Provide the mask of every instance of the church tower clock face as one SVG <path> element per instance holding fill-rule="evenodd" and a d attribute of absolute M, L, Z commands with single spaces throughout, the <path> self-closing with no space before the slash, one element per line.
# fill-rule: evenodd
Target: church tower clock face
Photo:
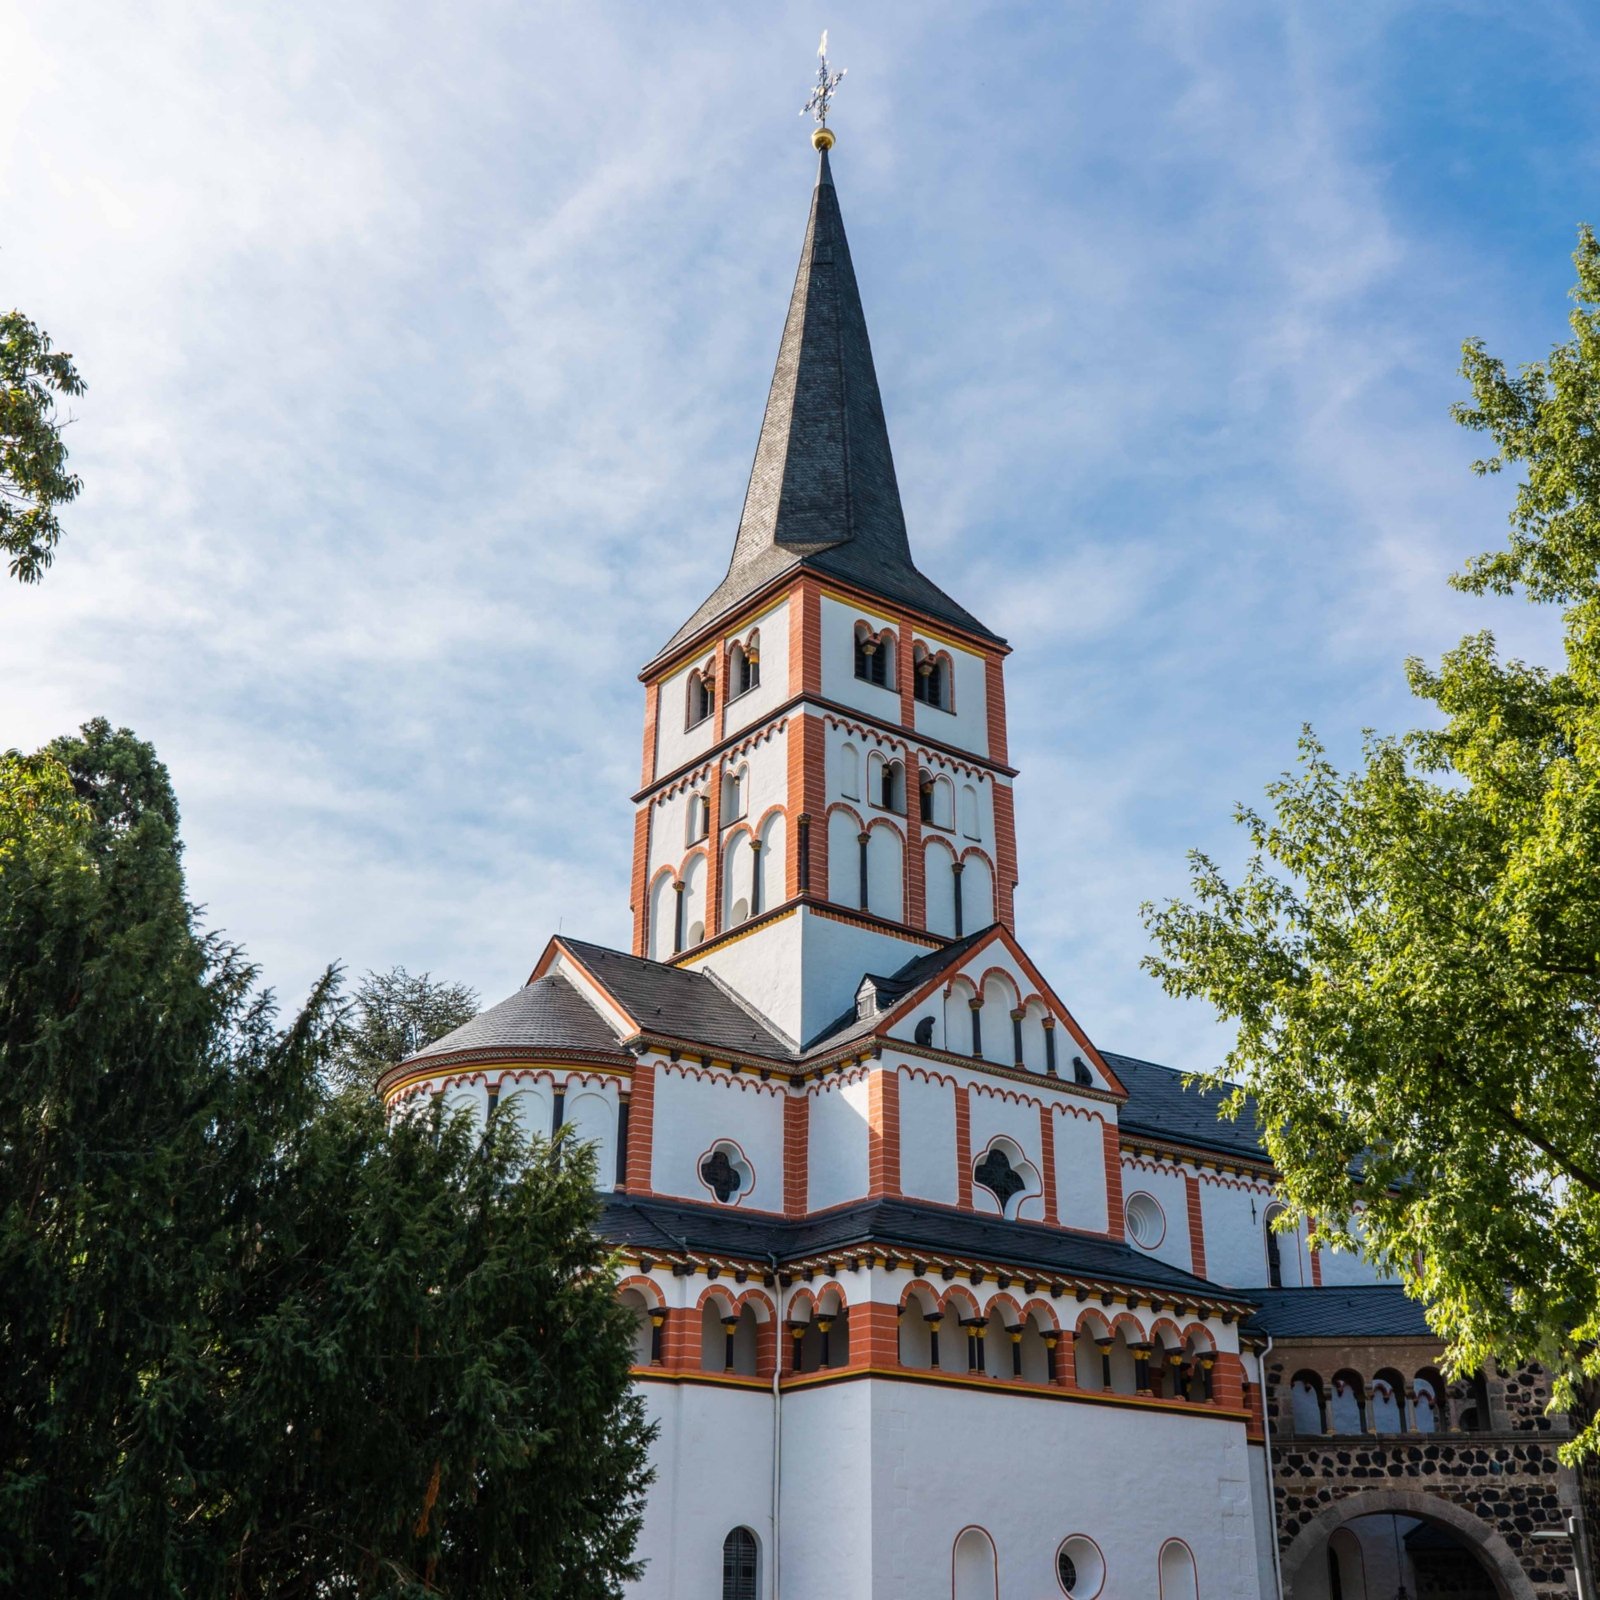
<path fill-rule="evenodd" d="M 1282 1327 L 1321 1325 L 1291 1297 L 1319 1292 L 1321 1265 L 1301 1233 L 1279 1231 L 1272 1169 L 1253 1121 L 1218 1122 L 1215 1095 L 1154 1064 L 1100 1050 L 1018 938 L 1013 899 L 1019 876 L 1003 638 L 917 565 L 832 165 L 833 131 L 818 127 L 817 166 L 796 276 L 727 569 L 687 619 L 662 618 L 661 643 L 639 671 L 645 709 L 624 951 L 561 935 L 548 940 L 519 991 L 384 1074 L 380 1087 L 399 1114 L 438 1098 L 463 1117 L 512 1117 L 530 1138 L 593 1148 L 601 1231 L 617 1251 L 619 1295 L 636 1319 L 635 1376 L 659 1430 L 641 1544 L 640 1597 L 812 1597 L 1267 1596 L 1276 1592 L 1263 1317 Z M 1403 1325 L 1397 1289 L 1342 1268 L 1369 1318 Z M 1296 1380 L 1311 1399 L 1277 1425 L 1326 1429 L 1310 1361 Z M 1429 1366 L 1419 1415 L 1438 1427 L 1444 1383 Z M 1392 1374 L 1373 1390 L 1397 1418 L 1408 1380 Z"/>

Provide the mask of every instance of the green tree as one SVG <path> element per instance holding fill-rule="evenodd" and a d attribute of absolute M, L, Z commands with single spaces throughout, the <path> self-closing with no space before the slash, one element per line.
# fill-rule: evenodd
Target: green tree
<path fill-rule="evenodd" d="M 57 395 L 78 396 L 86 388 L 67 353 L 55 351 L 47 334 L 19 312 L 0 314 L 0 549 L 8 553 L 10 574 L 23 582 L 38 582 L 51 562 L 61 533 L 55 507 L 73 500 L 81 490 L 80 480 L 66 470 L 67 453 L 56 408 Z"/>
<path fill-rule="evenodd" d="M 1356 1249 L 1399 1271 L 1462 1367 L 1537 1358 L 1558 1375 L 1557 1403 L 1592 1416 L 1600 1340 L 1600 247 L 1587 227 L 1580 232 L 1572 339 L 1514 374 L 1474 341 L 1465 345 L 1463 372 L 1474 398 L 1454 415 L 1495 444 L 1477 472 L 1522 468 L 1508 547 L 1476 558 L 1452 581 L 1469 592 L 1513 592 L 1563 609 L 1564 661 L 1554 670 L 1499 658 L 1491 633 L 1468 637 L 1435 668 L 1408 662 L 1411 689 L 1436 712 L 1429 726 L 1396 736 L 1368 735 L 1360 768 L 1341 773 L 1307 729 L 1296 769 L 1268 788 L 1268 813 L 1239 809 L 1251 850 L 1236 882 L 1200 853 L 1191 857 L 1193 900 L 1144 909 L 1160 953 L 1146 962 L 1171 994 L 1204 998 L 1238 1027 L 1227 1073 L 1253 1094 L 1295 1218 L 1311 1218 L 1321 1242 Z M 1600 1424 L 1590 1424 L 1567 1449 L 1572 1460 L 1600 1449 Z"/>
<path fill-rule="evenodd" d="M 332 1080 L 341 1087 L 372 1091 L 379 1073 L 472 1019 L 479 1009 L 479 996 L 468 986 L 437 981 L 428 973 L 413 975 L 400 965 L 381 973 L 369 971 L 356 988 L 331 1065 Z"/>
<path fill-rule="evenodd" d="M 150 746 L 98 722 L 36 756 L 0 756 L 0 1395 L 0 1591 L 48 1597 L 98 1593 L 197 1597 L 474 1595 L 599 1600 L 631 1575 L 650 1433 L 629 1382 L 632 1319 L 615 1301 L 613 1267 L 594 1233 L 593 1168 L 586 1153 L 525 1144 L 508 1118 L 479 1131 L 436 1107 L 390 1124 L 373 1098 L 333 1093 L 325 1069 L 341 1034 L 337 972 L 330 971 L 287 1026 L 237 949 L 199 929 L 183 888 L 176 800 Z"/>

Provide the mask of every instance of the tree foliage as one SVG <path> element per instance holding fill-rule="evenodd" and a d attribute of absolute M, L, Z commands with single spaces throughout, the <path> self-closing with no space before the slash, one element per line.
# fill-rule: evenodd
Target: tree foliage
<path fill-rule="evenodd" d="M 1514 374 L 1471 341 L 1462 368 L 1474 398 L 1454 415 L 1495 443 L 1478 472 L 1522 468 L 1507 547 L 1476 558 L 1453 581 L 1470 592 L 1513 592 L 1564 608 L 1564 662 L 1555 669 L 1500 659 L 1491 633 L 1467 637 L 1435 667 L 1408 662 L 1411 690 L 1436 711 L 1433 725 L 1395 736 L 1368 735 L 1361 767 L 1341 773 L 1307 729 L 1296 768 L 1268 788 L 1268 811 L 1239 810 L 1251 852 L 1237 882 L 1201 854 L 1191 856 L 1193 901 L 1144 910 L 1160 951 L 1146 963 L 1172 994 L 1205 998 L 1238 1027 L 1227 1070 L 1254 1096 L 1290 1203 L 1289 1221 L 1311 1218 L 1319 1241 L 1356 1249 L 1397 1270 L 1449 1344 L 1453 1363 L 1470 1371 L 1489 1358 L 1543 1361 L 1559 1376 L 1557 1402 L 1586 1414 L 1600 1368 L 1600 385 L 1600 248 L 1588 227 L 1580 232 L 1572 339 Z M 1568 1449 L 1572 1458 L 1600 1450 L 1600 1425 L 1590 1425 Z"/>
<path fill-rule="evenodd" d="M 82 485 L 66 468 L 67 453 L 56 408 L 57 396 L 79 396 L 85 387 L 68 354 L 54 350 L 49 335 L 18 311 L 0 314 L 0 549 L 8 553 L 10 574 L 23 582 L 38 582 L 52 561 L 61 532 L 55 508 L 76 498 Z"/>
<path fill-rule="evenodd" d="M 495 1119 L 485 1134 L 437 1108 L 390 1125 L 372 1097 L 333 1093 L 324 1070 L 341 1034 L 337 972 L 328 972 L 298 1016 L 284 1025 L 239 950 L 200 929 L 185 896 L 173 792 L 150 747 L 99 722 L 37 756 L 0 756 L 0 1591 L 46 1597 L 91 1593 L 186 1597 L 508 1595 L 585 1600 L 616 1594 L 632 1568 L 650 1434 L 629 1383 L 632 1325 L 596 1236 L 589 1155 L 524 1144 L 511 1119 Z"/>
<path fill-rule="evenodd" d="M 479 996 L 471 987 L 436 980 L 427 972 L 415 976 L 399 965 L 381 973 L 369 971 L 357 987 L 331 1063 L 331 1076 L 340 1087 L 372 1091 L 378 1074 L 472 1019 L 478 1012 Z"/>

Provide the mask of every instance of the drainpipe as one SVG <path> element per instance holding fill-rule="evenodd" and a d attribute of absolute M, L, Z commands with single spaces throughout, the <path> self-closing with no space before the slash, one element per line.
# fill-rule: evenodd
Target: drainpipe
<path fill-rule="evenodd" d="M 1267 1363 L 1273 1348 L 1272 1336 L 1268 1334 L 1265 1348 L 1258 1358 L 1260 1380 L 1259 1384 L 1263 1416 L 1264 1451 L 1270 1550 L 1272 1554 L 1274 1577 L 1278 1600 L 1283 1600 L 1283 1584 L 1277 1525 L 1270 1411 L 1267 1402 Z"/>
<path fill-rule="evenodd" d="M 786 1330 L 784 1291 L 779 1281 L 778 1258 L 774 1251 L 767 1256 L 773 1271 L 776 1308 L 775 1312 L 774 1367 L 772 1378 L 773 1409 L 771 1507 L 770 1600 L 779 1600 L 781 1459 L 782 1438 L 780 1382 L 784 1359 L 783 1343 Z"/>

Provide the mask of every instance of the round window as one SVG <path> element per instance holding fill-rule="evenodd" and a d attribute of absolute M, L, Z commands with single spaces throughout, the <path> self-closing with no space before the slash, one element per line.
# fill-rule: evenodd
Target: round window
<path fill-rule="evenodd" d="M 1085 1535 L 1073 1535 L 1064 1540 L 1058 1550 L 1056 1560 L 1058 1581 L 1063 1592 L 1073 1600 L 1092 1600 L 1101 1593 L 1105 1577 L 1105 1562 L 1096 1544 Z"/>
<path fill-rule="evenodd" d="M 1159 1245 L 1164 1237 L 1166 1229 L 1164 1212 L 1153 1196 L 1139 1191 L 1128 1198 L 1125 1207 L 1126 1230 L 1136 1245 L 1144 1249 L 1153 1249 Z"/>

